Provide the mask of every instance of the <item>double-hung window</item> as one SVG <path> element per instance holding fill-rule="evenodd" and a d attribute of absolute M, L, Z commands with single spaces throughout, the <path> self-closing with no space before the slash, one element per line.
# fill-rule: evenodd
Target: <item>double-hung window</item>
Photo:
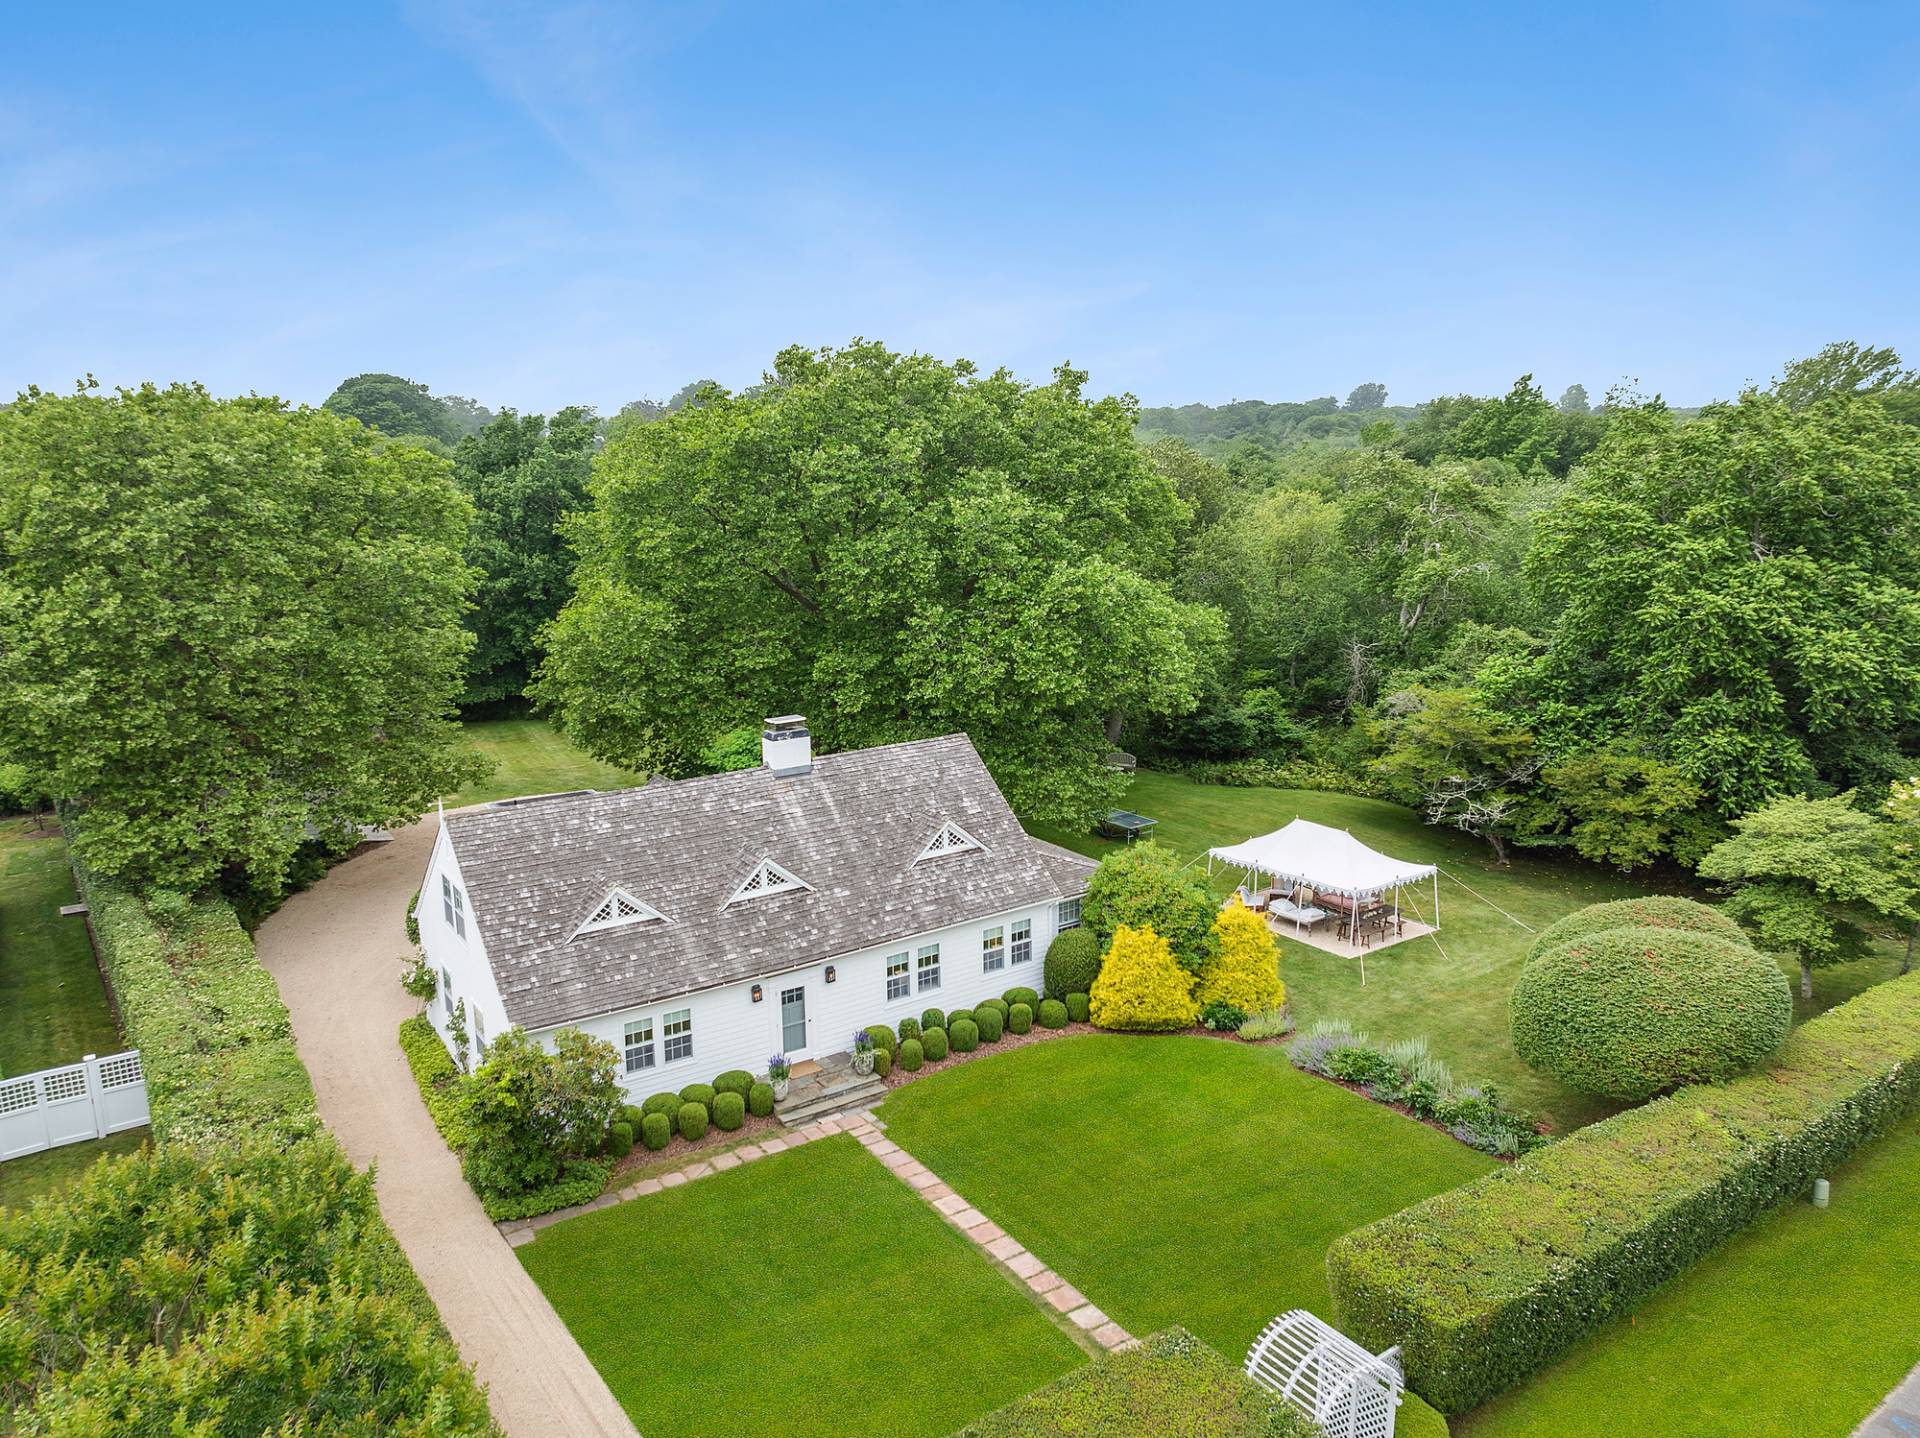
<path fill-rule="evenodd" d="M 922 993 L 938 990 L 941 985 L 940 947 L 936 944 L 919 948 L 917 956 L 917 992 Z"/>
<path fill-rule="evenodd" d="M 649 1017 L 627 1023 L 624 1028 L 624 1050 L 625 1072 L 630 1074 L 654 1067 L 656 1062 L 654 1040 L 653 1019 Z"/>
<path fill-rule="evenodd" d="M 480 1060 L 484 1062 L 488 1046 L 482 1016 L 476 1007 L 472 1015 L 473 1021 L 473 1035 L 477 1046 L 477 1050 Z"/>
<path fill-rule="evenodd" d="M 1060 902 L 1057 909 L 1058 917 L 1057 928 L 1061 931 L 1080 927 L 1082 900 L 1075 898 Z"/>
<path fill-rule="evenodd" d="M 910 997 L 912 991 L 909 969 L 909 954 L 901 953 L 887 957 L 886 966 L 886 996 L 888 1003 Z"/>
<path fill-rule="evenodd" d="M 1032 933 L 1032 924 L 1030 919 L 1021 919 L 1013 923 L 1011 933 L 1011 961 L 1015 966 L 1031 961 L 1033 956 Z"/>
<path fill-rule="evenodd" d="M 443 915 L 448 926 L 454 929 L 458 937 L 465 938 L 464 897 L 462 890 L 452 885 L 448 876 L 442 875 Z"/>
<path fill-rule="evenodd" d="M 1006 958 L 1005 937 L 1003 928 L 997 926 L 983 930 L 981 942 L 982 946 L 982 972 L 995 972 L 1005 968 Z"/>
<path fill-rule="evenodd" d="M 448 876 L 442 875 L 442 886 L 443 914 L 446 925 L 450 928 L 454 926 L 454 914 L 453 887 Z"/>
<path fill-rule="evenodd" d="M 663 1018 L 664 1060 L 669 1063 L 690 1057 L 693 1051 L 691 1015 L 690 1008 L 666 1013 Z"/>
<path fill-rule="evenodd" d="M 452 1016 L 456 1000 L 450 971 L 443 967 L 441 971 L 441 996 L 444 1009 L 449 1018 Z"/>

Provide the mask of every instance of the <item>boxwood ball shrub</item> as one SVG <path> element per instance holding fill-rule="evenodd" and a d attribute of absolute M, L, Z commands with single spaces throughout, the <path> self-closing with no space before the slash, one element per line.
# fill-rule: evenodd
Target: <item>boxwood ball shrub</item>
<path fill-rule="evenodd" d="M 874 1072 L 879 1078 L 884 1079 L 890 1075 L 894 1062 L 894 1057 L 892 1051 L 886 1049 L 876 1048 L 874 1052 Z"/>
<path fill-rule="evenodd" d="M 917 1039 L 921 1036 L 922 1028 L 919 1020 L 911 1017 L 900 1019 L 898 1027 L 898 1037 L 901 1042 L 911 1039 Z"/>
<path fill-rule="evenodd" d="M 971 1052 L 978 1048 L 980 1041 L 980 1030 L 976 1021 L 970 1018 L 960 1018 L 952 1022 L 950 1029 L 951 1044 L 954 1051 L 964 1053 Z"/>
<path fill-rule="evenodd" d="M 1010 1007 L 1015 1003 L 1025 1003 L 1030 1007 L 1037 1007 L 1040 1001 L 1040 995 L 1033 989 L 1029 987 L 1015 987 L 1007 990 L 1003 997 L 1006 1004 Z"/>
<path fill-rule="evenodd" d="M 730 1070 L 719 1075 L 714 1081 L 712 1086 L 717 1094 L 731 1092 L 744 1098 L 750 1091 L 754 1082 L 753 1074 L 743 1070 Z"/>
<path fill-rule="evenodd" d="M 703 1103 L 687 1101 L 678 1110 L 677 1125 L 680 1136 L 689 1141 L 696 1141 L 706 1134 L 709 1121 L 709 1110 Z"/>
<path fill-rule="evenodd" d="M 958 1009 L 949 1012 L 945 1026 L 951 1042 L 954 1024 L 963 1019 L 970 1020 L 975 1019 L 975 1011 L 971 1009 Z"/>
<path fill-rule="evenodd" d="M 983 1005 L 975 1010 L 975 1021 L 980 1041 L 988 1044 L 997 1043 L 1002 1039 L 1005 1029 L 1005 1020 L 998 1008 Z"/>
<path fill-rule="evenodd" d="M 713 1124 L 722 1131 L 734 1131 L 742 1127 L 745 1114 L 745 1101 L 737 1091 L 725 1090 L 716 1095 L 711 1112 Z"/>
<path fill-rule="evenodd" d="M 1753 1067 L 1778 1049 L 1791 1027 L 1792 1003 L 1787 979 L 1775 962 L 1746 944 L 1678 927 L 1613 929 L 1573 940 L 1539 955 L 1524 967 L 1511 996 L 1511 1026 L 1516 1053 L 1527 1063 L 1583 1092 L 1637 1102 L 1683 1083 L 1719 1081 Z"/>
<path fill-rule="evenodd" d="M 747 1111 L 757 1117 L 765 1117 L 771 1115 L 774 1109 L 775 1101 L 773 1089 L 770 1083 L 756 1082 L 752 1087 L 747 1097 Z"/>
<path fill-rule="evenodd" d="M 631 1152 L 634 1141 L 634 1133 L 632 1125 L 622 1119 L 610 1125 L 606 1142 L 603 1150 L 606 1156 L 617 1161 L 625 1157 Z"/>
<path fill-rule="evenodd" d="M 1090 928 L 1081 927 L 1061 932 L 1050 944 L 1046 952 L 1043 969 L 1046 996 L 1060 998 L 1071 992 L 1089 992 L 1100 968 L 1101 954 L 1098 939 Z"/>
<path fill-rule="evenodd" d="M 1691 931 L 1743 944 L 1749 941 L 1739 925 L 1718 910 L 1691 900 L 1668 896 L 1649 896 L 1590 905 L 1562 918 L 1538 934 L 1528 949 L 1528 962 L 1569 941 L 1618 928 L 1644 928 Z"/>
<path fill-rule="evenodd" d="M 676 1093 L 661 1092 L 649 1096 L 641 1106 L 643 1114 L 659 1113 L 667 1115 L 670 1121 L 677 1113 L 684 1100 Z"/>
<path fill-rule="evenodd" d="M 946 1016 L 943 1010 L 936 1008 L 929 1008 L 923 1012 L 920 1021 L 923 1038 L 925 1030 L 935 1028 L 944 1028 L 946 1023 Z"/>
<path fill-rule="evenodd" d="M 911 1073 L 919 1071 L 923 1067 L 924 1057 L 922 1041 L 917 1038 L 902 1040 L 898 1054 L 898 1061 L 903 1071 Z"/>
<path fill-rule="evenodd" d="M 714 1086 L 702 1082 L 686 1085 L 678 1094 L 681 1104 L 696 1103 L 704 1107 L 710 1107 L 716 1093 Z"/>
<path fill-rule="evenodd" d="M 1078 1023 L 1090 1022 L 1090 995 L 1080 992 L 1072 992 L 1065 996 L 1063 1002 L 1068 1014 L 1070 1021 Z"/>
<path fill-rule="evenodd" d="M 895 1047 L 898 1040 L 893 1030 L 884 1024 L 869 1025 L 865 1031 L 872 1039 L 876 1052 L 881 1051 L 891 1052 Z"/>
<path fill-rule="evenodd" d="M 644 1115 L 642 1109 L 636 1105 L 629 1104 L 623 1106 L 620 1116 L 623 1121 L 627 1122 L 635 1135 L 637 1135 Z"/>
<path fill-rule="evenodd" d="M 1463 1413 L 1555 1362 L 1584 1336 L 1630 1312 L 1662 1285 L 1787 1200 L 1798 1198 L 1866 1143 L 1908 1117 L 1920 1101 L 1920 972 L 1884 982 L 1793 1031 L 1768 1069 L 1721 1084 L 1692 1086 L 1586 1128 L 1493 1173 L 1343 1236 L 1328 1249 L 1327 1271 L 1335 1325 L 1366 1347 L 1400 1343 L 1409 1387 L 1445 1413 Z"/>
<path fill-rule="evenodd" d="M 1010 1007 L 1007 1028 L 1014 1035 L 1024 1035 L 1030 1031 L 1033 1020 L 1033 1011 L 1027 1004 L 1015 1004 Z"/>
<path fill-rule="evenodd" d="M 1046 999 L 1039 1004 L 1038 1019 L 1043 1028 L 1058 1029 L 1064 1027 L 1069 1021 L 1068 1011 L 1062 1000 Z"/>
<path fill-rule="evenodd" d="M 666 1148 L 671 1139 L 673 1131 L 673 1121 L 665 1112 L 656 1111 L 645 1114 L 640 1127 L 640 1140 L 649 1151 L 658 1151 Z"/>
<path fill-rule="evenodd" d="M 925 1059 L 930 1062 L 940 1062 L 947 1058 L 949 1053 L 949 1033 L 944 1027 L 934 1026 L 924 1029 L 921 1041 Z"/>
<path fill-rule="evenodd" d="M 1010 1002 L 1003 998 L 990 998 L 977 1005 L 974 1011 L 974 1016 L 977 1022 L 983 1010 L 990 1009 L 997 1013 L 1003 1024 L 1008 1015 L 1010 1008 Z"/>

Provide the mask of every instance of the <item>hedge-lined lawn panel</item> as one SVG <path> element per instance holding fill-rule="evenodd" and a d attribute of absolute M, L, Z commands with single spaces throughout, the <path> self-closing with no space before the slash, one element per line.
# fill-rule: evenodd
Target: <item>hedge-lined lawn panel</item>
<path fill-rule="evenodd" d="M 722 1434 L 746 1438 L 840 1438 L 849 1433 L 935 1438 L 1051 1380 L 1085 1357 L 1027 1295 L 849 1137 L 835 1136 L 670 1190 L 554 1225 L 518 1254 L 641 1431 L 650 1438 Z"/>
<path fill-rule="evenodd" d="M 68 1145 L 0 1163 L 0 1208 L 23 1208 L 35 1197 L 57 1192 L 75 1180 L 101 1158 L 135 1151 L 151 1137 L 145 1127 L 94 1141 Z"/>
<path fill-rule="evenodd" d="M 1789 1204 L 1677 1279 L 1626 1321 L 1614 1324 L 1519 1389 L 1453 1422 L 1456 1438 L 1613 1438 L 1626 1433 L 1671 1434 L 1678 1438 L 1845 1438 L 1920 1359 L 1920 1246 L 1913 1243 L 1913 1195 L 1920 1190 L 1920 1122 L 1911 1118 L 1832 1175 L 1832 1205 L 1822 1212 L 1805 1203 Z"/>
<path fill-rule="evenodd" d="M 1488 845 L 1457 832 L 1428 826 L 1407 808 L 1376 800 L 1323 792 L 1201 785 L 1176 775 L 1143 771 L 1136 776 L 1123 803 L 1160 821 L 1154 837 L 1204 867 L 1207 848 L 1276 829 L 1297 816 L 1350 831 L 1363 841 L 1399 858 L 1442 865 L 1440 932 L 1368 955 L 1363 985 L 1359 963 L 1282 938 L 1281 972 L 1293 1012 L 1303 1027 L 1319 1018 L 1342 1019 L 1382 1041 L 1425 1035 L 1432 1054 L 1449 1062 L 1459 1081 L 1494 1085 L 1504 1097 L 1569 1129 L 1609 1114 L 1617 1106 L 1577 1093 L 1520 1061 L 1509 1038 L 1508 999 L 1534 935 L 1497 911 L 1503 910 L 1536 931 L 1589 904 L 1646 894 L 1651 880 L 1628 877 L 1547 851 L 1517 851 L 1509 868 L 1494 864 Z M 1815 971 L 1815 999 L 1795 1004 L 1797 1022 L 1820 1012 L 1897 973 L 1898 947 L 1881 943 L 1871 959 Z M 1096 857 L 1117 846 L 1083 831 L 1030 823 L 1029 831 Z M 1408 890 L 1410 913 L 1430 919 L 1431 889 Z M 1220 869 L 1214 879 L 1223 898 L 1240 875 Z"/>
<path fill-rule="evenodd" d="M 1327 1082 L 1295 1071 L 1280 1048 L 1196 1037 L 1097 1035 L 1031 1045 L 915 1082 L 896 1091 L 880 1110 L 889 1134 L 1135 1335 L 1179 1324 L 1225 1354 L 1239 1357 L 1270 1318 L 1296 1306 L 1328 1314 L 1323 1256 L 1334 1237 L 1488 1171 L 1494 1162 L 1434 1130 Z"/>
<path fill-rule="evenodd" d="M 595 760 L 543 720 L 528 718 L 469 721 L 462 726 L 473 747 L 496 762 L 494 773 L 446 798 L 449 807 L 488 802 L 503 798 L 587 788 L 605 790 L 630 787 L 643 782 L 647 777 Z"/>
<path fill-rule="evenodd" d="M 60 918 L 58 908 L 78 901 L 63 841 L 56 832 L 35 831 L 30 819 L 0 820 L 0 1075 L 15 1075 L 78 1061 L 87 1053 L 111 1054 L 122 1046 L 82 918 Z"/>

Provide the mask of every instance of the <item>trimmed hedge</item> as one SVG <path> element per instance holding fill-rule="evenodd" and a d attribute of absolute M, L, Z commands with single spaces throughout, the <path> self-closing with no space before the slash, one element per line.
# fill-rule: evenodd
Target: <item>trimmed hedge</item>
<path fill-rule="evenodd" d="M 922 1027 L 918 1019 L 908 1017 L 900 1020 L 898 1027 L 898 1037 L 901 1043 L 911 1039 L 916 1040 L 921 1036 Z"/>
<path fill-rule="evenodd" d="M 442 1138 L 455 1153 L 465 1147 L 468 1137 L 465 1115 L 466 1083 L 440 1037 L 423 1013 L 404 1020 L 399 1029 L 399 1043 L 420 1091 L 423 1103 Z"/>
<path fill-rule="evenodd" d="M 1699 933 L 1741 944 L 1751 943 L 1737 922 L 1707 905 L 1672 896 L 1648 896 L 1591 905 L 1565 916 L 1536 935 L 1527 952 L 1527 963 L 1570 941 L 1618 928 L 1648 928 Z"/>
<path fill-rule="evenodd" d="M 482 1197 L 482 1207 L 488 1219 L 495 1223 L 535 1217 L 564 1208 L 587 1203 L 603 1194 L 612 1171 L 611 1165 L 603 1160 L 582 1159 L 575 1161 L 557 1181 L 549 1186 L 506 1197 Z"/>
<path fill-rule="evenodd" d="M 1008 1021 L 1008 1031 L 1016 1035 L 1024 1035 L 1030 1031 L 1033 1020 L 1033 1013 L 1030 1007 L 1024 1004 L 1011 1005 Z"/>
<path fill-rule="evenodd" d="M 901 1043 L 898 1058 L 901 1069 L 906 1072 L 917 1072 L 922 1068 L 924 1061 L 923 1045 L 921 1039 L 906 1039 Z"/>
<path fill-rule="evenodd" d="M 983 1006 L 976 1010 L 975 1020 L 980 1041 L 986 1043 L 997 1043 L 1002 1039 L 1005 1029 L 1005 1019 L 997 1008 Z"/>
<path fill-rule="evenodd" d="M 664 1112 L 654 1111 L 644 1115 L 639 1131 L 641 1143 L 649 1150 L 657 1152 L 666 1148 L 670 1142 L 673 1134 L 673 1120 Z"/>
<path fill-rule="evenodd" d="M 1100 970 L 1102 955 L 1098 939 L 1089 928 L 1079 927 L 1062 932 L 1049 944 L 1044 961 L 1044 981 L 1047 997 L 1060 998 L 1070 992 L 1088 992 Z"/>
<path fill-rule="evenodd" d="M 689 1141 L 695 1141 L 705 1136 L 708 1129 L 709 1113 L 707 1106 L 696 1101 L 686 1101 L 677 1112 L 677 1129 L 681 1136 Z"/>
<path fill-rule="evenodd" d="M 691 1103 L 710 1108 L 716 1095 L 716 1090 L 713 1085 L 702 1083 L 692 1083 L 680 1090 L 678 1096 L 679 1102 L 683 1105 Z"/>
<path fill-rule="evenodd" d="M 616 1162 L 626 1157 L 632 1150 L 634 1143 L 634 1131 L 632 1125 L 622 1119 L 610 1125 L 604 1152 L 607 1157 Z"/>
<path fill-rule="evenodd" d="M 746 1102 L 738 1092 L 727 1090 L 717 1094 L 711 1109 L 711 1116 L 714 1126 L 723 1131 L 735 1131 L 743 1126 L 746 1108 Z"/>
<path fill-rule="evenodd" d="M 1069 1013 L 1064 1003 L 1059 1000 L 1049 999 L 1041 1001 L 1038 1011 L 1038 1020 L 1042 1027 L 1056 1029 L 1064 1027 L 1069 1020 Z"/>
<path fill-rule="evenodd" d="M 1716 1082 L 1752 1068 L 1777 1050 L 1792 1024 L 1792 999 L 1786 977 L 1776 962 L 1745 943 L 1681 929 L 1631 928 L 1599 932 L 1549 949 L 1524 966 L 1510 997 L 1512 1039 L 1520 1059 L 1580 1091 L 1634 1102 L 1688 1082 Z"/>
<path fill-rule="evenodd" d="M 929 1008 L 923 1011 L 920 1021 L 923 1038 L 925 1030 L 935 1028 L 944 1028 L 946 1023 L 946 1016 L 943 1010 L 936 1008 Z"/>
<path fill-rule="evenodd" d="M 1069 1020 L 1076 1023 L 1085 1023 L 1090 1021 L 1090 997 L 1087 993 L 1073 992 L 1065 995 L 1063 1002 L 1068 1014 Z"/>
<path fill-rule="evenodd" d="M 774 1091 L 770 1083 L 756 1082 L 752 1087 L 747 1097 L 747 1109 L 754 1117 L 765 1117 L 771 1115 L 775 1105 Z"/>
<path fill-rule="evenodd" d="M 1024 1003 L 1030 1007 L 1037 1007 L 1041 1000 L 1039 993 L 1031 987 L 1017 986 L 1004 991 L 1003 999 L 1009 1008 L 1015 1003 Z"/>
<path fill-rule="evenodd" d="M 999 1015 L 1003 1026 L 1010 1010 L 1010 1004 L 1005 998 L 990 998 L 975 1006 L 974 1015 L 977 1022 L 980 1018 L 982 1011 L 990 1009 Z"/>
<path fill-rule="evenodd" d="M 874 1052 L 874 1072 L 879 1078 L 884 1079 L 890 1075 L 894 1061 L 893 1053 L 889 1050 L 876 1048 Z"/>
<path fill-rule="evenodd" d="M 866 1027 L 865 1031 L 872 1039 L 876 1052 L 884 1050 L 891 1053 L 897 1045 L 898 1039 L 892 1029 L 882 1023 Z"/>
<path fill-rule="evenodd" d="M 754 1082 L 753 1074 L 743 1070 L 731 1070 L 721 1073 L 713 1082 L 712 1087 L 716 1095 L 730 1092 L 739 1096 L 744 1100 L 750 1092 Z"/>
<path fill-rule="evenodd" d="M 1326 1261 L 1336 1323 L 1350 1336 L 1374 1350 L 1401 1343 L 1410 1386 L 1444 1412 L 1460 1413 L 1507 1389 L 1560 1357 L 1585 1335 L 1636 1308 L 1652 1291 L 1783 1202 L 1796 1197 L 1920 1103 L 1920 972 L 1884 983 L 1796 1029 L 1768 1069 L 1719 1086 L 1693 1086 L 1583 1130 L 1507 1168 L 1346 1235 L 1332 1245 Z"/>
<path fill-rule="evenodd" d="M 975 1010 L 963 1008 L 950 1011 L 947 1016 L 946 1029 L 951 1042 L 954 1025 L 962 1020 L 975 1020 Z"/>
<path fill-rule="evenodd" d="M 944 1027 L 927 1027 L 923 1032 L 921 1043 L 925 1059 L 929 1062 L 941 1062 L 949 1056 L 950 1046 L 950 1035 Z"/>
<path fill-rule="evenodd" d="M 966 1053 L 976 1050 L 980 1044 L 981 1033 L 978 1023 L 970 1018 L 962 1018 L 953 1021 L 950 1031 L 951 1046 L 955 1052 Z"/>
<path fill-rule="evenodd" d="M 641 1106 L 642 1114 L 659 1113 L 667 1115 L 671 1121 L 684 1101 L 677 1093 L 661 1092 L 650 1095 Z"/>

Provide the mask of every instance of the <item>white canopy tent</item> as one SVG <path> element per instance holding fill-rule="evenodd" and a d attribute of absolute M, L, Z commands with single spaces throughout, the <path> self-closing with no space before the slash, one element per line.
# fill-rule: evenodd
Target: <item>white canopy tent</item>
<path fill-rule="evenodd" d="M 1393 858 L 1369 847 L 1346 831 L 1298 818 L 1278 830 L 1237 843 L 1209 849 L 1209 872 L 1216 860 L 1255 874 L 1268 874 L 1279 885 L 1302 886 L 1356 900 L 1376 899 L 1392 890 L 1397 914 L 1399 889 L 1428 880 L 1433 881 L 1434 927 L 1439 923 L 1438 866 L 1414 863 Z M 1357 937 L 1359 905 L 1355 904 L 1351 917 Z"/>

